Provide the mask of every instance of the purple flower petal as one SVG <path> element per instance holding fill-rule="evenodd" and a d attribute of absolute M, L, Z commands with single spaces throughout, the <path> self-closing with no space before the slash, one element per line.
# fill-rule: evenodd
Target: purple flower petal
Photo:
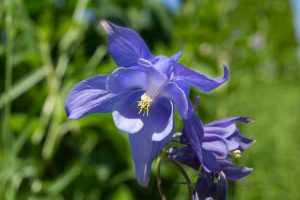
<path fill-rule="evenodd" d="M 204 169 L 208 172 L 219 172 L 221 169 L 216 159 L 213 155 L 213 154 L 206 150 L 202 148 L 203 134 L 203 127 L 202 123 L 197 117 L 194 113 L 188 120 L 184 120 L 184 132 L 190 142 L 190 144 L 198 158 Z"/>
<path fill-rule="evenodd" d="M 205 135 L 209 135 L 213 134 L 214 135 L 218 135 L 224 138 L 227 138 L 234 134 L 236 132 L 237 128 L 235 124 L 230 124 L 230 125 L 222 127 L 216 126 L 208 126 L 204 125 L 204 133 Z"/>
<path fill-rule="evenodd" d="M 228 151 L 227 143 L 220 137 L 212 135 L 213 136 L 210 136 L 204 137 L 202 145 L 202 147 L 206 150 L 210 152 L 218 159 L 224 159 L 227 157 Z"/>
<path fill-rule="evenodd" d="M 240 145 L 238 142 L 231 140 L 229 140 L 225 139 L 228 150 L 229 151 L 233 151 L 238 149 Z"/>
<path fill-rule="evenodd" d="M 124 95 L 124 93 L 120 94 L 113 94 L 109 93 L 106 89 L 106 83 L 107 75 L 98 75 L 80 82 L 72 88 L 67 97 L 65 103 L 65 108 L 68 118 L 74 119 L 78 119 L 92 113 L 106 113 L 112 111 L 112 107 L 116 101 Z"/>
<path fill-rule="evenodd" d="M 209 123 L 204 126 L 207 127 L 226 127 L 237 122 L 244 123 L 248 123 L 252 121 L 252 119 L 247 117 L 243 117 L 237 116 L 238 117 L 233 117 L 225 118 L 215 121 Z"/>
<path fill-rule="evenodd" d="M 131 134 L 129 135 L 131 150 L 135 166 L 135 170 L 137 181 L 143 186 L 147 186 L 149 179 L 149 174 L 151 170 L 152 161 L 153 161 L 162 149 L 172 138 L 172 134 L 174 126 L 173 119 L 173 106 L 171 102 L 165 99 L 161 98 L 154 104 L 150 111 L 149 116 L 142 117 L 144 124 L 143 128 L 135 134 Z M 160 142 L 155 140 L 160 139 Z"/>
<path fill-rule="evenodd" d="M 139 58 L 138 61 L 138 65 L 148 67 L 154 67 L 154 66 L 150 60 L 147 60 L 143 58 Z"/>
<path fill-rule="evenodd" d="M 253 169 L 245 167 L 241 167 L 237 166 L 231 162 L 227 160 L 221 160 L 219 162 L 226 177 L 226 180 L 237 180 L 242 178 L 250 174 L 253 170 Z"/>
<path fill-rule="evenodd" d="M 190 92 L 190 87 L 188 83 L 183 80 L 179 80 L 175 81 L 175 82 L 180 89 L 184 91 L 186 97 L 188 97 Z"/>
<path fill-rule="evenodd" d="M 227 149 L 227 151 L 231 151 L 236 150 L 240 147 L 240 144 L 234 140 L 230 139 L 229 141 L 228 139 L 223 137 L 223 136 L 212 134 L 205 134 L 204 132 L 204 141 L 207 141 L 207 138 L 216 138 L 216 140 L 222 140 L 222 142 L 226 145 Z M 209 150 L 208 148 L 207 150 Z"/>
<path fill-rule="evenodd" d="M 154 70 L 148 67 L 144 67 L 134 66 L 135 67 L 125 68 L 121 67 L 112 72 L 112 74 L 108 76 L 106 86 L 108 91 L 112 92 L 113 93 L 119 93 L 127 90 L 138 89 L 145 89 L 147 86 L 149 81 L 148 77 L 151 73 Z"/>
<path fill-rule="evenodd" d="M 231 142 L 235 142 L 239 144 L 239 150 L 243 151 L 245 150 L 255 143 L 255 141 L 250 139 L 246 137 L 238 131 L 236 131 L 233 135 L 228 138 L 229 141 Z"/>
<path fill-rule="evenodd" d="M 174 116 L 174 107 L 171 101 L 170 103 L 172 106 L 171 105 L 170 109 L 166 110 L 169 111 L 160 116 L 164 118 L 163 120 L 165 120 L 165 117 L 168 117 L 168 120 L 166 125 L 165 126 L 161 125 L 158 125 L 164 127 L 164 129 L 159 129 L 155 130 L 152 136 L 152 141 L 161 141 L 168 136 L 173 129 L 174 127 L 173 114 Z M 155 123 L 165 123 L 167 122 L 161 121 L 161 122 L 159 121 Z M 150 116 L 152 117 L 156 116 L 153 114 L 155 113 L 151 112 L 149 113 L 155 116 Z M 164 114 L 169 114 L 168 116 L 164 116 Z M 155 111 L 158 112 L 155 114 L 159 113 L 159 111 Z M 163 107 L 161 106 L 156 106 L 159 107 Z M 147 123 L 151 123 L 149 122 L 147 121 Z M 157 117 L 156 121 L 158 119 Z M 154 109 L 156 108 L 151 108 Z M 162 110 L 164 110 L 163 108 Z"/>
<path fill-rule="evenodd" d="M 114 60 L 119 67 L 129 67 L 137 65 L 138 58 L 144 58 L 148 60 L 154 58 L 149 49 L 141 37 L 134 31 L 128 28 L 122 27 L 117 26 L 105 20 L 100 22 L 102 26 L 108 35 L 108 48 L 111 55 Z"/>
<path fill-rule="evenodd" d="M 167 77 L 170 77 L 172 71 L 173 65 L 174 67 L 175 61 L 173 59 L 166 56 L 157 56 L 153 61 L 154 64 L 153 65 L 154 68 L 159 71 Z"/>
<path fill-rule="evenodd" d="M 179 62 L 178 61 L 181 57 L 183 55 L 183 51 L 179 51 L 179 52 L 171 57 L 173 61 L 174 60 L 175 62 Z"/>
<path fill-rule="evenodd" d="M 225 179 L 220 174 L 220 178 L 214 177 L 214 174 L 210 174 L 205 172 L 202 172 L 199 176 L 197 182 L 195 186 L 195 191 L 194 189 L 192 200 L 212 200 L 210 199 L 217 200 L 226 200 L 227 188 L 227 184 Z"/>
<path fill-rule="evenodd" d="M 202 148 L 202 162 L 201 162 L 203 167 L 206 172 L 220 172 L 221 170 L 221 168 L 217 160 L 216 159 L 216 158 L 211 152 L 206 150 Z"/>
<path fill-rule="evenodd" d="M 180 148 L 176 154 L 172 156 L 173 158 L 174 159 L 181 163 L 182 163 L 190 167 L 196 169 L 194 170 L 198 170 L 200 166 L 200 163 L 198 158 L 191 147 L 187 146 Z"/>
<path fill-rule="evenodd" d="M 180 114 L 184 119 L 187 119 L 191 116 L 192 112 L 192 106 L 188 99 L 188 98 L 185 93 L 176 83 L 172 82 L 170 83 L 164 87 L 164 89 L 162 92 L 162 96 L 163 96 L 172 100 L 175 104 Z"/>
<path fill-rule="evenodd" d="M 107 84 L 106 86 L 108 91 L 112 93 L 118 93 L 131 90 L 136 90 L 141 89 L 149 93 L 148 95 L 155 93 L 155 95 L 151 97 L 155 98 L 160 95 L 160 91 L 167 82 L 167 77 L 162 74 L 156 70 L 152 67 L 140 66 L 134 66 L 129 68 L 119 68 L 115 70 L 112 74 L 108 76 L 107 80 Z"/>
<path fill-rule="evenodd" d="M 228 69 L 226 65 L 224 65 L 224 76 L 220 78 L 212 78 L 199 73 L 185 67 L 184 65 L 180 64 L 176 64 L 174 70 L 174 79 L 181 79 L 186 81 L 190 84 L 203 91 L 208 92 L 218 87 L 227 81 L 229 77 L 229 73 Z"/>
<path fill-rule="evenodd" d="M 168 77 L 170 77 L 173 71 L 174 66 L 176 65 L 178 60 L 179 60 L 182 55 L 182 51 L 180 51 L 180 52 L 176 54 L 171 57 L 163 56 L 159 56 L 155 57 L 152 61 L 154 69 L 155 68 L 162 73 Z"/>
<path fill-rule="evenodd" d="M 247 123 L 251 122 L 252 121 L 250 118 L 246 117 L 229 117 L 231 118 L 226 118 L 208 123 L 204 127 L 204 135 L 218 135 L 225 139 L 229 142 L 228 145 L 229 151 L 236 149 L 243 151 L 249 147 L 254 143 L 254 141 L 246 137 L 240 133 L 235 124 L 236 122 Z M 238 145 L 238 147 L 235 146 Z"/>

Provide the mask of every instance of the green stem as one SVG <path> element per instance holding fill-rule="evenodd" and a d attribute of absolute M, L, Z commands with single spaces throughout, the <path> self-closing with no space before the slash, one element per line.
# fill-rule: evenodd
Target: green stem
<path fill-rule="evenodd" d="M 161 168 L 162 156 L 160 156 L 158 157 L 157 172 L 157 184 L 160 195 L 162 200 L 166 200 L 166 196 L 163 191 L 162 187 L 162 183 L 160 169 Z"/>
<path fill-rule="evenodd" d="M 173 159 L 169 157 L 168 156 L 168 160 L 170 160 L 172 164 L 176 167 L 183 176 L 185 178 L 187 185 L 187 186 L 189 193 L 189 199 L 192 199 L 193 190 L 192 185 L 192 183 L 188 175 L 182 167 L 182 166 L 177 163 L 178 162 Z"/>

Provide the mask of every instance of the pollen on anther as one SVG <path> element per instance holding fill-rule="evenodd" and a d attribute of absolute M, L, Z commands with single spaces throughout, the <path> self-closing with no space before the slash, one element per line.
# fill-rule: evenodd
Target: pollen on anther
<path fill-rule="evenodd" d="M 235 151 L 231 152 L 231 155 L 235 158 L 240 158 L 241 156 L 241 151 L 239 150 L 233 150 Z"/>
<path fill-rule="evenodd" d="M 147 117 L 148 116 L 150 107 L 152 105 L 153 101 L 154 100 L 150 97 L 145 93 L 141 96 L 141 100 L 139 102 L 138 100 L 138 105 L 139 113 L 143 112 L 143 116 L 144 116 L 146 112 Z"/>

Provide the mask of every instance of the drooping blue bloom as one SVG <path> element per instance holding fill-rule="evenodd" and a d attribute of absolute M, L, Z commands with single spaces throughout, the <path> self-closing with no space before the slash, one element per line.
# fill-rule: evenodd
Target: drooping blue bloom
<path fill-rule="evenodd" d="M 229 180 L 242 178 L 247 173 L 249 168 L 240 168 L 238 167 L 234 169 L 231 162 L 226 159 L 233 157 L 238 158 L 244 150 L 250 147 L 255 141 L 251 140 L 243 135 L 236 126 L 236 122 L 248 123 L 252 119 L 245 117 L 236 117 L 226 118 L 203 125 L 196 115 L 193 115 L 194 120 L 189 120 L 185 124 L 183 132 L 179 134 L 180 143 L 184 144 L 186 145 L 175 150 L 172 154 L 175 159 L 195 169 L 199 169 L 200 165 L 203 167 L 206 172 L 217 172 L 224 171 L 225 167 L 228 174 Z M 234 173 L 237 171 L 241 172 L 240 176 Z M 227 168 L 231 168 L 234 172 L 227 171 Z M 196 143 L 195 141 L 199 141 L 200 144 Z M 232 177 L 236 175 L 236 178 Z M 176 133 L 175 137 L 178 136 Z"/>
<path fill-rule="evenodd" d="M 228 80 L 229 73 L 227 67 L 224 65 L 224 77 L 220 78 L 211 78 L 191 70 L 177 62 L 183 53 L 181 52 L 171 57 L 161 56 L 154 57 L 142 39 L 137 33 L 130 29 L 114 25 L 105 20 L 100 23 L 108 35 L 108 46 L 109 52 L 118 67 L 111 74 L 105 75 L 98 75 L 78 83 L 69 93 L 65 103 L 65 107 L 68 117 L 72 119 L 77 119 L 93 113 L 112 113 L 113 119 L 116 126 L 119 130 L 129 134 L 131 152 L 134 160 L 136 177 L 139 183 L 144 186 L 147 186 L 152 162 L 160 151 L 171 140 L 174 126 L 173 117 L 175 105 L 183 119 L 189 119 L 192 113 L 191 104 L 188 99 L 189 89 L 189 84 L 199 89 L 206 92 L 213 90 Z"/>
<path fill-rule="evenodd" d="M 226 200 L 227 188 L 227 181 L 231 181 L 240 179 L 248 175 L 252 172 L 252 168 L 243 167 L 239 167 L 227 160 L 220 160 L 218 161 L 221 167 L 222 171 L 214 173 L 209 173 L 204 170 L 201 171 L 194 189 L 193 196 L 192 200 Z"/>
<path fill-rule="evenodd" d="M 185 121 L 184 125 L 185 125 L 183 132 L 175 135 L 175 137 L 179 136 L 179 142 L 185 145 L 179 148 L 177 146 L 169 151 L 170 155 L 176 160 L 197 170 L 202 166 L 203 168 L 199 176 L 194 192 L 193 199 L 204 200 L 208 198 L 217 199 L 226 199 L 226 182 L 229 180 L 236 180 L 244 177 L 250 174 L 252 170 L 251 168 L 237 166 L 228 159 L 234 157 L 238 158 L 244 150 L 251 146 L 254 142 L 243 135 L 237 128 L 235 122 L 249 123 L 251 119 L 244 117 L 236 117 L 226 118 L 212 122 L 203 126 L 201 122 L 194 113 L 190 119 Z"/>
<path fill-rule="evenodd" d="M 222 174 L 206 173 L 208 172 L 203 171 L 199 176 L 196 183 L 192 198 L 192 200 L 224 200 L 226 199 L 227 189 L 227 184 L 226 180 Z"/>

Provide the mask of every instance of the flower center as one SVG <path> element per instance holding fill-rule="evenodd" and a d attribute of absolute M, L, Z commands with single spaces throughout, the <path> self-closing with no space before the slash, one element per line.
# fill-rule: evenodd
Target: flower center
<path fill-rule="evenodd" d="M 138 105 L 139 113 L 143 112 L 143 117 L 145 114 L 146 113 L 148 117 L 149 112 L 149 109 L 153 103 L 153 99 L 150 97 L 145 93 L 141 96 L 141 100 L 139 102 L 138 100 Z"/>

